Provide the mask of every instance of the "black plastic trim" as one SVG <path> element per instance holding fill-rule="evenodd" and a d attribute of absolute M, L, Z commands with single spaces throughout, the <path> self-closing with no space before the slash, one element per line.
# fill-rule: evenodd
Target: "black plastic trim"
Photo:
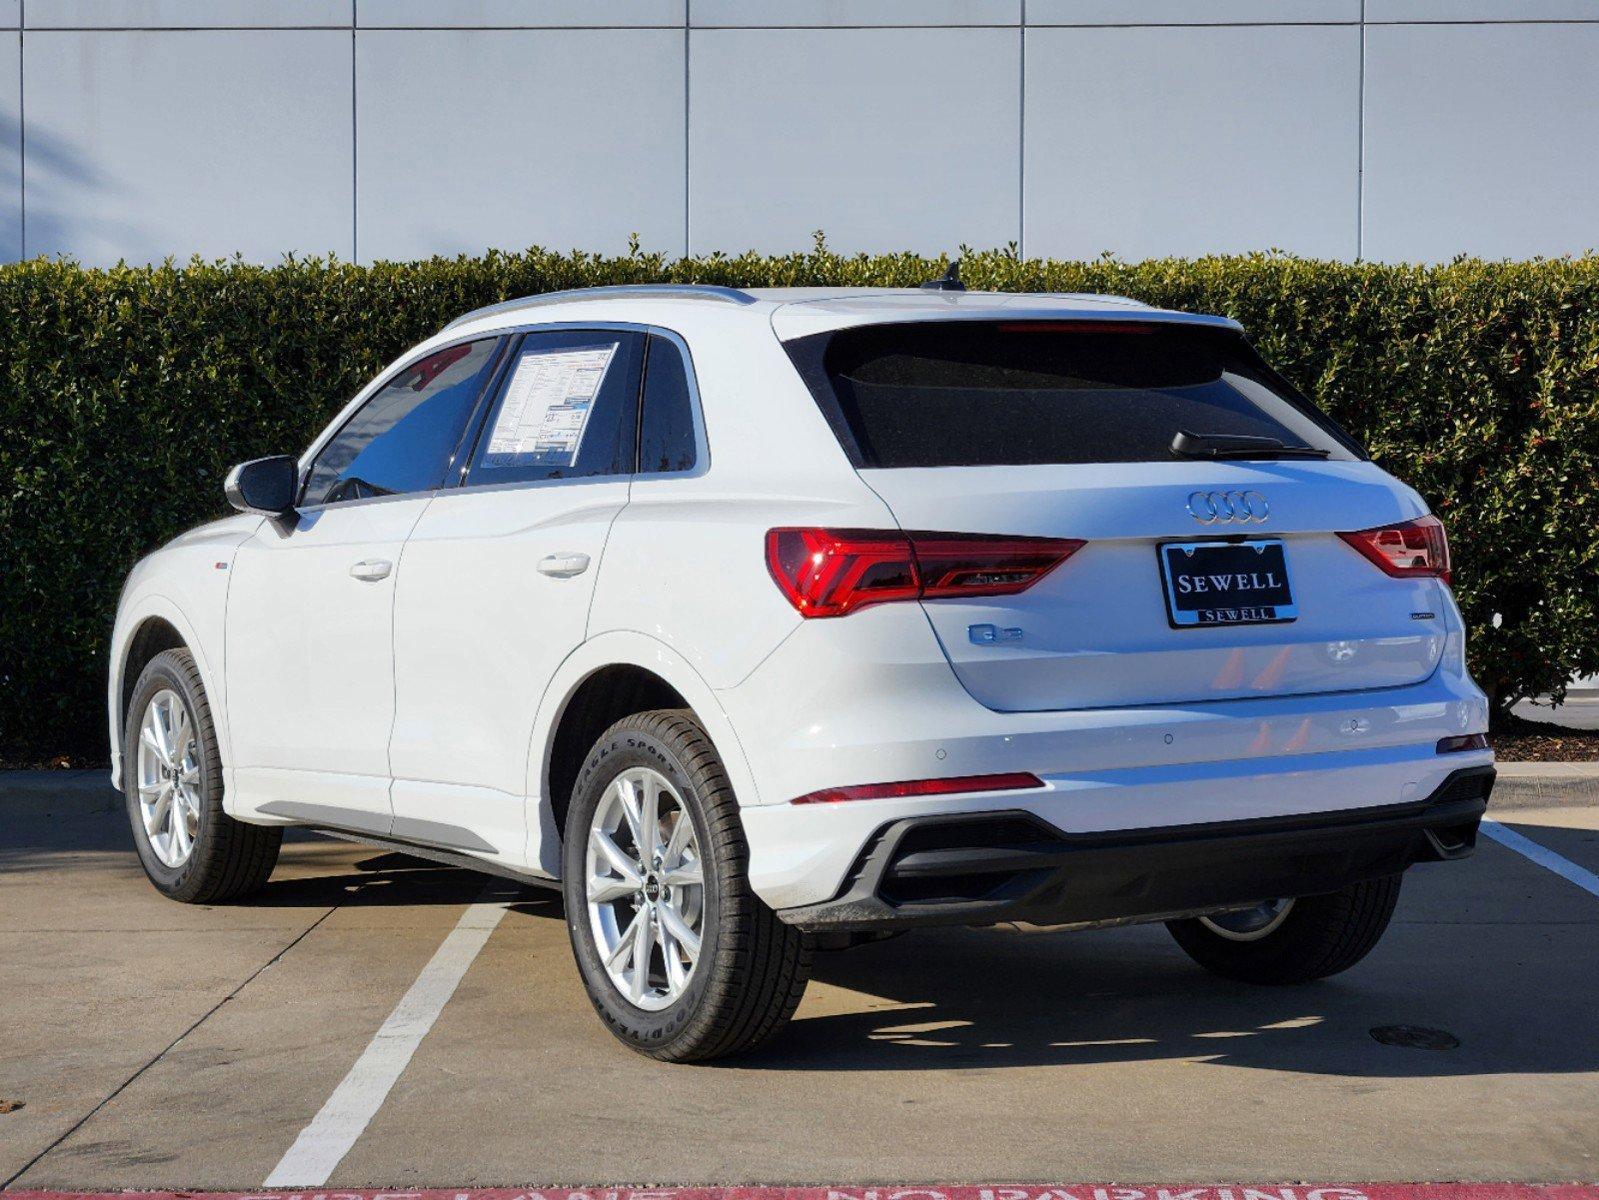
<path fill-rule="evenodd" d="M 335 806 L 291 801 L 271 801 L 260 806 L 260 812 L 267 815 L 292 818 L 312 827 L 356 833 L 366 836 L 375 835 L 390 837 L 397 841 L 449 850 L 497 853 L 496 847 L 468 829 L 426 819 L 349 809 Z"/>
<path fill-rule="evenodd" d="M 1358 882 L 1401 872 L 1418 862 L 1455 860 L 1471 855 L 1496 774 L 1492 765 L 1454 770 L 1431 795 L 1414 802 L 1331 812 L 1132 830 L 1066 834 L 1032 813 L 1016 810 L 907 818 L 885 824 L 868 840 L 838 897 L 819 904 L 778 911 L 789 924 L 815 931 L 881 930 L 913 925 L 985 924 L 1016 919 L 1041 924 L 1113 923 L 1168 917 L 1291 896 L 1325 894 Z"/>

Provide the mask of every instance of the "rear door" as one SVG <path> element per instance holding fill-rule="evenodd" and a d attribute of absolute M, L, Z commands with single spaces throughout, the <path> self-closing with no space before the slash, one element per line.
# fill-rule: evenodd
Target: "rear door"
<path fill-rule="evenodd" d="M 952 666 L 975 699 L 999 710 L 1077 709 L 1358 690 L 1410 684 L 1430 675 L 1443 651 L 1440 584 L 1432 578 L 1391 579 L 1337 535 L 1420 517 L 1426 510 L 1410 490 L 1397 486 L 1227 330 L 1119 320 L 1115 322 L 944 322 L 862 327 L 791 344 L 791 350 L 868 483 L 884 498 L 904 530 L 1077 538 L 1087 543 L 1040 581 L 1016 595 L 924 600 L 924 609 Z"/>
<path fill-rule="evenodd" d="M 538 703 L 558 665 L 584 640 L 594 588 L 611 523 L 627 502 L 634 459 L 643 334 L 626 330 L 528 332 L 508 355 L 461 481 L 437 494 L 405 545 L 394 623 L 396 717 L 391 751 L 396 836 L 518 863 L 524 860 L 531 729 Z"/>

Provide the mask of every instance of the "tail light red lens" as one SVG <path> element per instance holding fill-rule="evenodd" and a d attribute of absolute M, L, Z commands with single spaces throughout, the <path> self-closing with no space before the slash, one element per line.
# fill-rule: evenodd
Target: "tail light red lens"
<path fill-rule="evenodd" d="M 1045 783 L 1032 773 L 1016 772 L 971 776 L 917 780 L 822 789 L 793 799 L 792 804 L 826 803 L 855 800 L 900 798 L 1043 788 Z"/>
<path fill-rule="evenodd" d="M 1436 746 L 1436 753 L 1441 754 L 1483 750 L 1488 750 L 1490 746 L 1485 734 L 1478 733 L 1474 734 L 1450 736 L 1439 740 Z"/>
<path fill-rule="evenodd" d="M 1340 537 L 1389 575 L 1395 577 L 1433 577 L 1449 583 L 1451 576 L 1450 552 L 1444 526 L 1436 517 L 1429 515 L 1402 523 L 1355 532 L 1339 533 Z"/>
<path fill-rule="evenodd" d="M 869 605 L 902 600 L 1014 594 L 1026 590 L 1085 544 L 1079 540 L 939 533 L 808 528 L 778 528 L 767 532 L 766 554 L 769 570 L 782 593 L 803 617 L 839 617 Z"/>

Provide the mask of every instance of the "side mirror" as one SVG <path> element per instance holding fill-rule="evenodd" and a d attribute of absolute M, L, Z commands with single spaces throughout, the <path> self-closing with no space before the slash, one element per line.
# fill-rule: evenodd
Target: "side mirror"
<path fill-rule="evenodd" d="M 294 511 L 298 476 L 298 460 L 288 456 L 272 456 L 243 463 L 232 468 L 224 483 L 225 494 L 231 506 L 241 511 L 279 517 L 287 516 Z"/>

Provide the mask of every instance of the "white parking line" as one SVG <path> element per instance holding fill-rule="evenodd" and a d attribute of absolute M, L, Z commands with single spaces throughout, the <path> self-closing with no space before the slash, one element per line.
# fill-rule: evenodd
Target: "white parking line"
<path fill-rule="evenodd" d="M 1481 824 L 1481 831 L 1501 844 L 1573 883 L 1595 896 L 1599 896 L 1599 876 L 1583 868 L 1491 818 L 1484 818 Z"/>
<path fill-rule="evenodd" d="M 495 880 L 465 913 L 311 1122 L 302 1131 L 265 1181 L 264 1187 L 317 1187 L 324 1184 L 373 1118 L 482 947 L 505 914 L 510 884 Z"/>

